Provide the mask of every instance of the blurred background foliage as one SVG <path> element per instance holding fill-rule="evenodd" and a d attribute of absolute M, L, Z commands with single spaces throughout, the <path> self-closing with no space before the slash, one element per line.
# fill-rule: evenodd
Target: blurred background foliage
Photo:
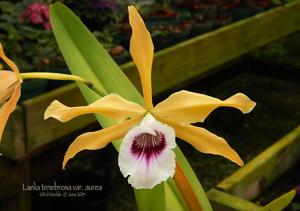
<path fill-rule="evenodd" d="M 62 0 L 62 2 L 73 10 L 83 21 L 96 37 L 104 46 L 116 61 L 120 64 L 130 60 L 128 49 L 131 30 L 127 18 L 127 4 L 135 4 L 139 8 L 152 35 L 156 51 L 193 37 L 242 19 L 246 18 L 289 1 L 273 0 L 248 0 L 244 1 L 236 0 L 138 0 L 127 0 L 123 1 L 119 0 L 84 0 L 80 1 L 72 0 Z M 54 1 L 50 0 L 22 0 L 0 1 L 0 41 L 4 46 L 7 53 L 20 67 L 23 72 L 30 71 L 48 71 L 52 69 L 62 68 L 66 67 L 53 35 L 49 21 L 49 5 Z M 277 52 L 285 53 L 286 50 L 277 46 Z"/>

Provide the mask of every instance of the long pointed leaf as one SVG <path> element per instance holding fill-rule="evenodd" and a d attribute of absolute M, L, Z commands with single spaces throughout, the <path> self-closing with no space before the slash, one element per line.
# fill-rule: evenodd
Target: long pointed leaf
<path fill-rule="evenodd" d="M 283 210 L 289 205 L 295 196 L 296 195 L 296 191 L 294 190 L 291 191 L 281 196 L 268 204 L 262 208 L 261 208 L 257 211 L 262 211 Z"/>

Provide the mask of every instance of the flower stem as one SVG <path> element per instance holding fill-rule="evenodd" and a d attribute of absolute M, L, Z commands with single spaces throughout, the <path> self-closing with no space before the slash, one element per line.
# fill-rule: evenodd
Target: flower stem
<path fill-rule="evenodd" d="M 202 211 L 201 205 L 200 205 L 194 192 L 192 188 L 180 166 L 178 162 L 176 164 L 176 168 L 174 177 L 173 178 L 176 184 L 190 211 Z"/>
<path fill-rule="evenodd" d="M 80 82 L 86 85 L 87 86 L 102 97 L 108 94 L 105 90 L 100 90 L 95 87 L 93 83 L 85 79 L 78 76 L 66 74 L 57 73 L 41 72 L 33 72 L 31 73 L 20 73 L 20 77 L 24 80 L 31 79 L 39 79 L 58 80 L 64 80 L 71 81 Z"/>

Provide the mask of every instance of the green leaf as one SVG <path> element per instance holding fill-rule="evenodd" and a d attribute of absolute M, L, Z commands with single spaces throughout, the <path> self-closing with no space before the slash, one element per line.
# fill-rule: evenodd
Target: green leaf
<path fill-rule="evenodd" d="M 165 190 L 166 200 L 168 202 L 166 205 L 166 210 L 178 211 L 185 210 L 189 210 L 185 203 L 184 199 L 181 196 L 180 192 L 177 187 L 176 184 L 173 179 L 169 179 L 167 182 L 165 186 Z"/>
<path fill-rule="evenodd" d="M 75 14 L 61 3 L 56 3 L 50 6 L 50 18 L 52 27 L 57 41 L 66 62 L 71 72 L 75 75 L 80 76 L 89 80 L 99 89 L 103 89 L 110 93 L 116 93 L 129 100 L 143 105 L 143 99 L 138 91 L 122 71 L 88 29 L 84 25 Z M 176 188 L 172 188 L 173 185 L 168 183 L 157 185 L 154 189 L 146 190 L 135 190 L 135 194 L 138 207 L 140 211 L 148 211 L 152 210 L 161 211 L 165 210 L 172 204 L 177 206 L 175 210 L 186 210 L 186 206 L 183 204 L 182 200 L 178 202 L 178 197 L 180 194 Z M 181 166 L 193 188 L 200 203 L 204 211 L 208 211 L 212 210 L 208 200 L 198 180 L 183 154 L 177 146 L 176 151 L 177 161 Z M 78 84 L 81 91 L 88 103 L 91 103 L 100 98 L 99 96 L 83 85 Z M 96 116 L 102 127 L 107 127 L 115 124 L 115 122 L 101 116 Z M 112 142 L 117 150 L 120 144 L 120 140 Z M 166 185 L 166 192 L 164 187 Z M 168 201 L 165 200 L 167 196 Z"/>
<path fill-rule="evenodd" d="M 281 196 L 273 201 L 262 208 L 258 209 L 258 211 L 278 211 L 282 210 L 289 205 L 295 196 L 296 192 L 297 191 L 293 190 Z"/>

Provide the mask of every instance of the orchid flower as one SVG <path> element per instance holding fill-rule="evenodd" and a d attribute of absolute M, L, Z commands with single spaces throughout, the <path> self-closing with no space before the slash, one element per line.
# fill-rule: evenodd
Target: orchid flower
<path fill-rule="evenodd" d="M 249 99 L 245 94 L 239 93 L 223 101 L 206 95 L 191 92 L 183 90 L 175 93 L 171 95 L 165 100 L 153 107 L 152 100 L 151 74 L 154 50 L 150 34 L 147 29 L 141 17 L 135 7 L 129 5 L 129 20 L 132 30 L 132 35 L 130 43 L 130 52 L 139 72 L 144 99 L 144 106 L 129 101 L 114 93 L 107 95 L 91 104 L 87 106 L 71 107 L 64 105 L 57 101 L 52 102 L 45 112 L 45 119 L 51 117 L 63 122 L 68 121 L 76 117 L 84 114 L 93 113 L 102 115 L 117 121 L 118 123 L 110 127 L 98 131 L 85 133 L 76 138 L 74 142 L 70 145 L 64 157 L 63 164 L 64 169 L 67 162 L 79 152 L 83 150 L 94 150 L 103 148 L 109 143 L 118 139 L 123 138 L 119 151 L 118 163 L 121 171 L 124 177 L 128 177 L 128 181 L 135 189 L 144 188 L 152 188 L 156 185 L 166 180 L 174 175 L 176 163 L 174 149 L 176 145 L 175 140 L 175 136 L 187 142 L 201 152 L 220 155 L 242 166 L 243 162 L 237 153 L 228 144 L 224 139 L 210 132 L 203 128 L 191 125 L 192 123 L 203 122 L 208 115 L 215 109 L 222 106 L 238 108 L 243 113 L 249 113 L 254 107 L 255 103 Z"/>
<path fill-rule="evenodd" d="M 4 129 L 10 115 L 15 109 L 18 101 L 20 97 L 22 78 L 20 77 L 19 70 L 15 63 L 8 58 L 5 54 L 3 50 L 1 43 L 0 45 L 0 57 L 9 67 L 12 71 L 6 70 L 0 70 L 0 105 L 2 105 L 0 109 L 0 141 L 3 134 Z"/>
<path fill-rule="evenodd" d="M 23 80 L 32 79 L 40 79 L 59 80 L 63 80 L 76 81 L 82 83 L 86 85 L 95 92 L 101 95 L 105 94 L 104 91 L 94 86 L 91 82 L 84 79 L 80 77 L 72 75 L 55 73 L 40 72 L 26 73 L 20 73 L 20 72 L 16 64 L 5 55 L 5 54 L 2 46 L 0 42 L 0 58 L 8 65 L 11 70 L 0 70 L 0 130 L 0 143 L 2 137 L 5 126 L 8 120 L 11 113 L 15 110 L 16 106 L 21 94 L 21 85 L 23 82 Z"/>

